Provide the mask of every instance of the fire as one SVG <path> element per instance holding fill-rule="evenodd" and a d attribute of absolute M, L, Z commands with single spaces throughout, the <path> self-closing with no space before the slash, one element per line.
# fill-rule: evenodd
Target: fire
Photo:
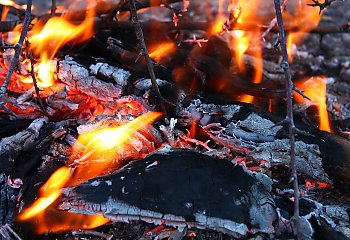
<path fill-rule="evenodd" d="M 78 44 L 87 40 L 93 36 L 94 32 L 94 17 L 95 13 L 94 8 L 89 8 L 82 23 L 76 25 L 69 22 L 71 11 L 75 5 L 74 3 L 67 13 L 59 17 L 51 17 L 45 24 L 36 18 L 33 22 L 34 24 L 29 33 L 30 50 L 34 53 L 35 56 L 39 56 L 38 67 L 38 85 L 41 87 L 49 87 L 54 85 L 53 74 L 55 70 L 51 65 L 50 62 L 54 57 L 58 50 L 68 43 Z M 17 42 L 19 38 L 21 26 L 15 29 L 17 35 L 9 40 L 13 45 Z M 89 5 L 94 4 L 90 0 L 88 4 Z"/>
<path fill-rule="evenodd" d="M 78 142 L 84 145 L 85 149 L 82 154 L 83 156 L 77 162 L 75 158 L 71 160 L 68 167 L 66 166 L 62 167 L 52 174 L 45 184 L 41 188 L 39 192 L 39 198 L 28 208 L 21 212 L 18 218 L 19 221 L 34 220 L 41 224 L 38 228 L 38 233 L 42 233 L 49 230 L 55 232 L 71 229 L 84 228 L 93 228 L 107 223 L 109 219 L 105 219 L 102 215 L 88 216 L 55 211 L 52 206 L 60 196 L 62 192 L 62 188 L 69 186 L 78 184 L 87 180 L 114 170 L 118 167 L 118 159 L 115 153 L 118 147 L 121 147 L 137 131 L 158 119 L 163 114 L 155 112 L 149 112 L 122 126 L 105 128 L 93 132 L 82 134 L 78 137 Z M 47 220 L 47 216 L 52 214 L 54 210 L 54 219 L 60 219 L 55 222 L 51 217 Z M 79 152 L 77 149 L 75 152 Z"/>
<path fill-rule="evenodd" d="M 149 54 L 150 57 L 158 62 L 162 59 L 165 55 L 173 53 L 176 49 L 176 45 L 172 42 L 164 42 L 166 43 L 161 43 L 156 49 Z"/>
<path fill-rule="evenodd" d="M 26 5 L 21 6 L 21 5 L 16 4 L 14 1 L 8 0 L 0 0 L 0 4 L 6 6 L 11 6 L 18 9 L 26 9 Z"/>
<path fill-rule="evenodd" d="M 326 103 L 326 83 L 327 85 L 326 77 L 313 77 L 306 79 L 301 80 L 300 83 L 296 84 L 297 88 L 304 91 L 304 94 L 310 98 L 311 100 L 306 99 L 296 93 L 294 94 L 294 98 L 296 102 L 301 103 L 309 103 L 316 105 L 318 109 L 320 121 L 319 124 L 319 129 L 326 131 L 331 132 L 331 130 Z"/>
<path fill-rule="evenodd" d="M 43 211 L 55 201 L 61 194 L 60 189 L 65 186 L 70 177 L 70 168 L 66 167 L 62 167 L 55 172 L 47 181 L 41 188 L 39 193 L 40 197 L 37 201 L 35 201 L 33 205 L 25 210 L 20 214 L 18 219 L 23 221 L 28 219 Z"/>
<path fill-rule="evenodd" d="M 307 5 L 305 1 L 300 1 L 296 4 L 292 5 L 293 9 L 293 13 L 289 13 L 285 14 L 284 18 L 290 26 L 292 28 L 297 26 L 301 32 L 305 32 L 305 33 L 288 33 L 287 44 L 289 60 L 293 62 L 293 53 L 292 48 L 293 44 L 296 45 L 300 44 L 303 40 L 306 33 L 317 27 L 318 24 L 321 19 L 323 11 L 320 14 L 318 9 Z M 288 12 L 288 7 L 287 10 Z"/>

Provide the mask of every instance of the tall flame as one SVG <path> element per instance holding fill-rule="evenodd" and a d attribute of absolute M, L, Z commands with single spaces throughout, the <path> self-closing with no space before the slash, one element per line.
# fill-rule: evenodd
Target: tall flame
<path fill-rule="evenodd" d="M 296 45 L 300 44 L 304 38 L 306 33 L 317 27 L 318 24 L 321 19 L 323 11 L 320 15 L 318 8 L 307 6 L 306 1 L 300 1 L 293 6 L 293 14 L 289 13 L 285 14 L 284 20 L 288 22 L 291 28 L 296 27 L 301 31 L 298 33 L 289 33 L 287 39 L 287 44 L 289 60 L 293 62 L 293 53 L 292 48 L 293 44 Z"/>
<path fill-rule="evenodd" d="M 99 226 L 109 222 L 102 215 L 88 216 L 78 214 L 72 214 L 64 212 L 56 212 L 54 215 L 60 219 L 60 222 L 51 219 L 47 220 L 45 216 L 52 214 L 54 210 L 51 206 L 60 196 L 64 187 L 78 184 L 87 180 L 114 170 L 119 166 L 118 159 L 115 153 L 117 148 L 125 144 L 132 135 L 143 127 L 150 124 L 162 115 L 161 113 L 151 112 L 145 114 L 126 124 L 121 126 L 104 128 L 93 132 L 82 134 L 78 137 L 79 145 L 83 144 L 86 148 L 83 152 L 83 157 L 79 161 L 71 160 L 68 167 L 64 166 L 54 172 L 44 185 L 40 188 L 39 197 L 30 207 L 21 212 L 18 218 L 19 221 L 34 220 L 40 220 L 37 232 L 42 233 L 46 231 L 60 231 L 77 228 L 90 228 Z"/>
<path fill-rule="evenodd" d="M 311 103 L 316 105 L 318 109 L 320 121 L 319 126 L 320 129 L 326 131 L 331 132 L 331 129 L 328 114 L 326 102 L 326 83 L 327 85 L 326 77 L 320 76 L 318 77 L 314 77 L 303 79 L 298 83 L 296 85 L 298 89 L 303 90 L 305 95 L 311 99 Z M 298 94 L 294 94 L 294 98 L 296 102 L 303 103 L 310 103 L 310 100 L 304 98 Z"/>

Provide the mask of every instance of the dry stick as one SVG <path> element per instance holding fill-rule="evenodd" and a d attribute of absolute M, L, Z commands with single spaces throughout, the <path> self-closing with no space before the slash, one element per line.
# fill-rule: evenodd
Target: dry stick
<path fill-rule="evenodd" d="M 279 0 L 274 0 L 275 9 L 276 13 L 277 21 L 279 29 L 279 40 L 281 48 L 282 56 L 283 59 L 281 65 L 285 73 L 286 89 L 287 116 L 286 120 L 288 124 L 289 131 L 290 147 L 290 155 L 292 172 L 291 181 L 293 182 L 294 196 L 294 216 L 292 217 L 299 218 L 299 201 L 300 195 L 298 185 L 297 173 L 295 151 L 295 126 L 293 116 L 293 103 L 292 98 L 293 84 L 291 80 L 291 72 L 289 66 L 285 35 L 280 2 Z"/>
<path fill-rule="evenodd" d="M 32 57 L 30 55 L 30 65 L 31 67 L 30 72 L 33 82 L 34 87 L 37 97 L 37 99 L 39 103 L 41 109 L 47 116 L 47 112 L 44 105 L 42 100 L 40 96 L 40 89 L 39 89 L 37 84 L 37 80 L 35 76 L 34 65 L 34 61 Z"/>
<path fill-rule="evenodd" d="M 24 40 L 27 34 L 28 28 L 30 24 L 31 20 L 31 12 L 32 0 L 27 0 L 27 6 L 25 14 L 25 17 L 21 33 L 20 38 L 16 46 L 15 53 L 12 60 L 5 80 L 3 84 L 0 89 L 0 99 L 2 99 L 7 91 L 7 87 L 10 81 L 12 75 L 14 71 L 17 66 L 19 59 L 20 52 L 22 48 Z"/>
<path fill-rule="evenodd" d="M 142 29 L 138 20 L 135 2 L 135 0 L 131 0 L 129 1 L 130 7 L 130 11 L 132 19 L 132 23 L 134 24 L 136 35 L 139 42 L 140 48 L 140 54 L 143 54 L 145 58 L 147 66 L 150 76 L 152 84 L 157 96 L 157 101 L 160 107 L 162 112 L 164 112 L 166 118 L 167 116 L 167 112 L 165 107 L 164 102 L 167 102 L 162 96 L 156 81 L 155 73 L 154 72 L 152 60 L 150 58 L 146 45 Z"/>
<path fill-rule="evenodd" d="M 56 0 L 52 0 L 51 3 L 51 14 L 50 12 L 51 16 L 54 16 L 56 12 Z"/>
<path fill-rule="evenodd" d="M 327 7 L 331 5 L 332 3 L 336 1 L 337 0 L 324 0 L 324 2 L 322 3 L 318 2 L 318 0 L 312 0 L 313 2 L 313 4 L 307 4 L 307 5 L 315 7 L 319 7 L 320 8 L 319 13 L 323 12 L 321 11 L 323 10 Z"/>

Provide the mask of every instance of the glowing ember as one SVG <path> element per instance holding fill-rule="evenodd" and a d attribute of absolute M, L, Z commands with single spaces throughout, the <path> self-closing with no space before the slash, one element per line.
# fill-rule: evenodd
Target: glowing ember
<path fill-rule="evenodd" d="M 326 131 L 331 132 L 326 103 L 326 77 L 311 77 L 313 78 L 305 79 L 301 80 L 300 82 L 296 84 L 297 88 L 304 91 L 304 94 L 309 97 L 312 101 L 311 102 L 307 99 L 304 98 L 298 94 L 294 94 L 294 98 L 296 102 L 303 103 L 309 103 L 316 105 L 318 109 L 320 119 L 319 126 L 320 129 Z"/>
<path fill-rule="evenodd" d="M 78 139 L 79 143 L 85 145 L 85 150 L 82 157 L 77 161 L 72 160 L 69 167 L 63 167 L 57 170 L 40 189 L 39 198 L 30 207 L 26 209 L 19 215 L 18 220 L 22 221 L 29 220 L 36 220 L 40 225 L 37 230 L 40 234 L 49 230 L 54 232 L 72 229 L 93 228 L 107 223 L 109 220 L 100 215 L 88 216 L 77 214 L 64 213 L 56 211 L 50 207 L 59 197 L 63 188 L 69 185 L 74 185 L 95 177 L 106 172 L 107 170 L 112 171 L 118 166 L 118 160 L 115 155 L 116 149 L 126 143 L 133 134 L 142 128 L 150 124 L 162 115 L 161 113 L 149 112 L 122 126 L 106 128 L 92 132 L 80 135 Z M 51 217 L 47 220 L 49 214 L 54 215 L 55 222 Z"/>
<path fill-rule="evenodd" d="M 330 188 L 331 186 L 329 184 L 322 182 L 309 179 L 308 178 L 305 182 L 307 190 L 308 189 L 315 189 L 326 188 Z"/>

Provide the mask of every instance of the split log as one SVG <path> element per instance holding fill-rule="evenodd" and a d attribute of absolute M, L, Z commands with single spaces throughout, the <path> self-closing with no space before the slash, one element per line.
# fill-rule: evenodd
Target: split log
<path fill-rule="evenodd" d="M 64 189 L 64 196 L 61 200 L 60 208 L 76 213 L 94 214 L 101 213 L 113 221 L 121 221 L 140 220 L 160 224 L 164 222 L 168 225 L 183 227 L 209 228 L 227 233 L 237 237 L 247 234 L 248 230 L 254 232 L 262 232 L 273 233 L 272 223 L 276 218 L 274 203 L 270 193 L 272 181 L 262 174 L 256 174 L 246 170 L 241 166 L 223 159 L 214 158 L 191 151 L 173 149 L 168 152 L 152 154 L 142 160 L 135 161 L 125 166 L 114 174 L 101 178 L 94 179 L 74 187 Z"/>

